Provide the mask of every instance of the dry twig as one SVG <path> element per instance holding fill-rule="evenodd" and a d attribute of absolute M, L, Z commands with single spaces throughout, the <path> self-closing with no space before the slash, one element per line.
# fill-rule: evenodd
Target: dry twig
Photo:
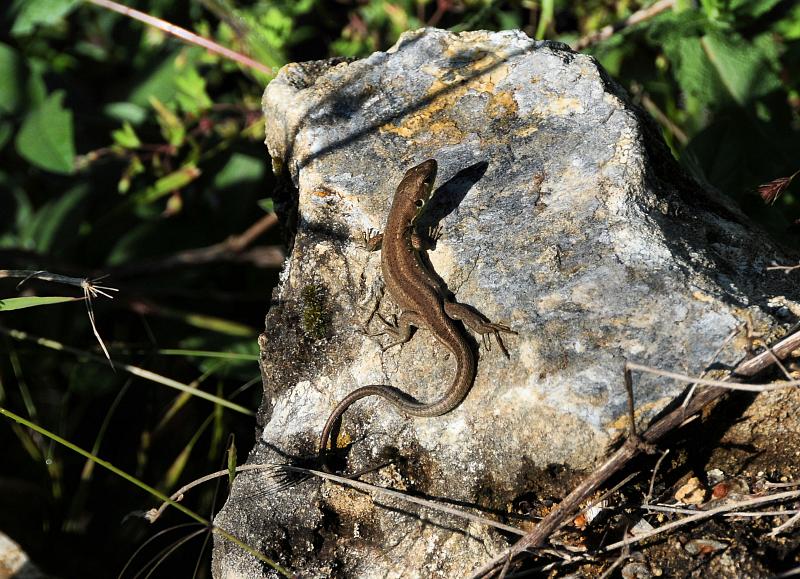
<path fill-rule="evenodd" d="M 662 12 L 670 9 L 675 5 L 675 0 L 660 0 L 649 6 L 641 9 L 635 12 L 623 21 L 613 25 L 606 26 L 600 30 L 584 36 L 577 41 L 572 46 L 573 50 L 579 51 L 599 42 L 607 39 L 617 32 L 621 30 L 642 22 L 651 18 Z"/>
<path fill-rule="evenodd" d="M 687 418 L 691 417 L 708 405 L 728 393 L 730 384 L 721 381 L 724 386 L 716 385 L 717 381 L 705 381 L 713 383 L 693 397 L 689 404 L 684 407 L 680 406 L 667 414 L 653 424 L 638 438 L 630 438 L 588 477 L 584 480 L 528 534 L 507 550 L 501 553 L 473 572 L 472 578 L 485 577 L 503 563 L 509 555 L 514 556 L 530 548 L 539 546 L 555 531 L 563 525 L 582 502 L 611 477 L 622 469 L 633 458 L 642 452 L 646 446 L 654 443 L 686 422 Z M 774 357 L 784 358 L 800 346 L 800 333 L 795 333 L 781 341 L 769 350 L 739 364 L 731 376 L 731 380 L 741 377 L 751 377 L 773 364 Z M 678 374 L 664 373 L 670 377 L 684 380 L 688 377 Z M 690 383 L 696 381 L 689 378 Z"/>

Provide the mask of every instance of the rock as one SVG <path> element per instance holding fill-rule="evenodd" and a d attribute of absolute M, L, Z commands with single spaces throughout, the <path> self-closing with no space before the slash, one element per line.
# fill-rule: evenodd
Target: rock
<path fill-rule="evenodd" d="M 675 500 L 682 504 L 693 505 L 697 505 L 702 504 L 705 500 L 707 490 L 705 488 L 697 477 L 692 477 L 675 492 Z"/>
<path fill-rule="evenodd" d="M 6 534 L 0 531 L 0 579 L 55 579 L 40 570 L 30 559 L 21 546 L 14 541 Z"/>
<path fill-rule="evenodd" d="M 474 306 L 493 321 L 510 325 L 519 335 L 505 337 L 510 359 L 496 346 L 479 349 L 478 376 L 466 400 L 450 414 L 435 418 L 408 418 L 374 396 L 359 402 L 345 413 L 338 442 L 352 445 L 341 465 L 349 473 L 397 459 L 391 466 L 362 477 L 367 482 L 483 508 L 491 516 L 504 512 L 551 463 L 588 470 L 627 427 L 622 367 L 625 359 L 696 375 L 715 360 L 728 365 L 741 358 L 750 342 L 741 334 L 715 354 L 734 329 L 749 318 L 758 332 L 782 332 L 773 312 L 800 311 L 789 297 L 774 305 L 767 298 L 790 292 L 786 277 L 764 272 L 767 264 L 780 256 L 764 235 L 722 197 L 701 188 L 681 173 L 652 124 L 592 59 L 553 42 L 537 42 L 517 31 L 454 33 L 429 29 L 404 34 L 392 49 L 355 62 L 331 61 L 285 65 L 263 95 L 269 153 L 300 191 L 283 208 L 297 219 L 291 255 L 273 299 L 262 341 L 263 403 L 259 413 L 260 438 L 249 458 L 250 464 L 296 461 L 315 456 L 319 432 L 337 402 L 359 385 L 392 384 L 427 402 L 438 398 L 450 385 L 455 371 L 452 356 L 423 329 L 407 344 L 381 352 L 381 338 L 369 337 L 361 326 L 381 293 L 380 256 L 363 249 L 363 231 L 382 229 L 396 187 L 407 168 L 433 157 L 440 166 L 426 224 L 442 226 L 442 236 L 428 258 L 459 302 Z M 401 502 L 311 480 L 279 492 L 263 492 L 277 484 L 262 473 L 244 473 L 215 523 L 304 577 L 461 577 L 504 547 L 507 538 L 486 527 Z M 636 420 L 645 423 L 685 387 L 665 378 L 635 375 Z M 217 537 L 214 565 L 215 577 L 263 577 L 262 564 Z M 379 312 L 395 313 L 390 295 L 382 298 Z M 786 326 L 798 316 L 780 319 Z"/>

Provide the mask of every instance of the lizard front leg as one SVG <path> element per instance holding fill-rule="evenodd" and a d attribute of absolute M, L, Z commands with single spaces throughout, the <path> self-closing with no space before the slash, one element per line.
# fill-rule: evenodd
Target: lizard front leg
<path fill-rule="evenodd" d="M 422 316 L 416 312 L 410 311 L 402 311 L 395 323 L 391 323 L 376 312 L 375 316 L 385 325 L 384 331 L 373 334 L 373 336 L 382 335 L 389 335 L 395 340 L 381 348 L 383 352 L 394 346 L 408 342 L 413 335 L 415 328 L 424 327 L 424 322 Z"/>

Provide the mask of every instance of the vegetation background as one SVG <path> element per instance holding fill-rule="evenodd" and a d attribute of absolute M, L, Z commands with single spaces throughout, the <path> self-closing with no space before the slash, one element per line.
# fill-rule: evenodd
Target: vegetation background
<path fill-rule="evenodd" d="M 256 340 L 283 260 L 281 225 L 272 212 L 273 180 L 263 138 L 259 96 L 272 75 L 283 63 L 340 56 L 360 57 L 390 47 L 402 32 L 426 25 L 456 30 L 520 28 L 533 37 L 561 40 L 592 54 L 658 122 L 673 153 L 697 180 L 723 191 L 783 243 L 797 247 L 800 212 L 793 175 L 800 167 L 800 4 L 791 0 L 678 0 L 653 3 L 630 0 L 262 0 L 137 0 L 127 5 L 218 42 L 265 65 L 262 71 L 228 60 L 88 0 L 12 0 L 0 7 L 0 269 L 0 396 L 0 528 L 21 544 L 39 565 L 61 577 L 131 576 L 155 568 L 154 576 L 210 576 L 208 534 L 172 508 L 154 528 L 140 516 L 159 501 L 136 486 L 11 417 L 9 411 L 67 440 L 165 492 L 226 465 L 226 450 L 234 439 L 242 459 L 253 443 L 255 409 L 261 399 Z M 112 370 L 95 337 L 84 302 L 41 299 L 81 295 L 81 289 L 37 280 L 22 281 L 6 270 L 40 270 L 81 278 L 110 277 L 97 283 L 118 288 L 113 300 L 94 299 L 95 324 L 116 365 Z M 186 496 L 186 505 L 209 519 L 224 499 L 224 485 L 210 483 Z M 637 25 L 621 26 L 633 13 L 644 17 Z M 205 393 L 202 399 L 175 387 Z"/>

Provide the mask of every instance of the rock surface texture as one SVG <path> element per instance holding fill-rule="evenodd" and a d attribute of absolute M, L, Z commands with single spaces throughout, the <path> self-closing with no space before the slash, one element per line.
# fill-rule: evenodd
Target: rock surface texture
<path fill-rule="evenodd" d="M 408 418 L 374 396 L 358 402 L 344 415 L 337 445 L 347 447 L 337 467 L 350 473 L 395 459 L 391 465 L 361 477 L 371 483 L 480 508 L 491 517 L 504 513 L 537 485 L 536 478 L 555 463 L 571 470 L 589 469 L 625 429 L 626 398 L 622 371 L 624 359 L 696 375 L 713 363 L 731 364 L 745 355 L 746 339 L 739 335 L 717 352 L 735 328 L 750 318 L 758 330 L 779 334 L 799 313 L 782 276 L 764 272 L 778 252 L 737 211 L 681 174 L 652 124 L 593 60 L 556 43 L 534 41 L 519 32 L 454 34 L 428 29 L 405 34 L 392 49 L 355 62 L 330 61 L 286 65 L 264 93 L 268 152 L 300 192 L 286 203 L 296 217 L 292 251 L 273 301 L 262 342 L 263 402 L 259 415 L 259 441 L 249 457 L 252 464 L 313 458 L 320 430 L 337 402 L 359 385 L 391 384 L 424 401 L 436 400 L 450 385 L 456 368 L 452 356 L 423 329 L 406 344 L 381 351 L 388 337 L 369 337 L 363 326 L 382 291 L 380 255 L 363 249 L 363 231 L 382 229 L 396 188 L 406 169 L 430 157 L 439 161 L 436 188 L 425 219 L 443 230 L 436 248 L 428 254 L 433 268 L 459 300 L 519 333 L 503 338 L 511 356 L 478 343 L 478 377 L 463 404 L 438 418 Z M 303 577 L 461 577 L 499 551 L 509 538 L 485 526 L 311 479 L 282 491 L 264 474 L 244 473 L 216 523 Z M 643 425 L 685 387 L 668 379 L 635 375 L 636 418 Z M 214 569 L 216 578 L 269 576 L 263 565 L 230 544 L 217 540 Z M 377 310 L 386 317 L 398 312 L 387 294 Z"/>

